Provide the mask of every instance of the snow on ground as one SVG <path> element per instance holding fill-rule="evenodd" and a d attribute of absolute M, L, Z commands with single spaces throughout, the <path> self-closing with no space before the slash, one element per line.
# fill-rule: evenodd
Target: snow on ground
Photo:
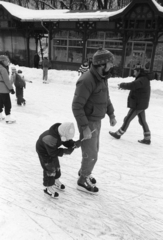
<path fill-rule="evenodd" d="M 71 109 L 71 104 L 75 87 L 75 83 L 78 77 L 75 71 L 65 71 L 49 70 L 50 84 L 42 84 L 42 69 L 31 69 L 17 66 L 17 69 L 22 69 L 26 78 L 34 82 L 28 83 L 24 93 L 27 103 L 26 107 L 18 107 L 15 100 L 15 95 L 11 95 L 12 103 L 12 113 L 17 119 L 16 124 L 9 125 L 4 122 L 0 122 L 0 225 L 0 240 L 82 240 L 163 240 L 163 151 L 163 132 L 162 128 L 163 116 L 163 82 L 155 81 L 151 82 L 152 90 L 150 106 L 146 113 L 148 122 L 152 133 L 152 142 L 150 146 L 140 144 L 136 141 L 143 138 L 142 129 L 135 118 L 125 135 L 119 140 L 114 139 L 108 134 L 109 130 L 118 130 L 128 110 L 126 106 L 128 91 L 117 90 L 117 83 L 134 80 L 130 78 L 126 79 L 117 78 L 109 79 L 109 86 L 111 99 L 115 108 L 115 112 L 118 123 L 115 127 L 110 127 L 108 116 L 102 121 L 101 139 L 99 157 L 93 173 L 97 180 L 100 191 L 98 196 L 93 196 L 76 190 L 77 174 L 81 160 L 81 154 L 80 149 L 75 150 L 71 155 L 60 158 L 62 173 L 61 181 L 66 185 L 66 192 L 61 192 L 58 200 L 49 199 L 43 194 L 42 177 L 42 170 L 35 149 L 35 143 L 40 134 L 56 122 L 72 121 L 76 124 Z M 78 138 L 77 126 L 74 140 Z"/>

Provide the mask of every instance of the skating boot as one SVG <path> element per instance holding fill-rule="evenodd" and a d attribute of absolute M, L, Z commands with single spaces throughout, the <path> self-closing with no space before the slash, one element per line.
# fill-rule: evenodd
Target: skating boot
<path fill-rule="evenodd" d="M 4 120 L 5 118 L 1 112 L 0 115 L 0 121 Z"/>
<path fill-rule="evenodd" d="M 93 184 L 91 182 L 89 178 L 89 175 L 88 177 L 80 176 L 77 182 L 77 189 L 84 192 L 97 195 L 99 191 L 99 189 Z"/>
<path fill-rule="evenodd" d="M 92 184 L 96 184 L 97 181 L 96 180 L 92 175 L 90 175 L 88 176 Z M 78 176 L 80 177 L 80 169 L 78 172 Z"/>
<path fill-rule="evenodd" d="M 16 122 L 16 120 L 12 117 L 10 116 L 12 115 L 6 115 L 6 119 L 5 120 L 7 124 L 11 124 Z"/>
<path fill-rule="evenodd" d="M 138 140 L 138 142 L 143 144 L 150 145 L 151 144 L 151 140 L 143 139 L 142 140 Z"/>
<path fill-rule="evenodd" d="M 60 195 L 56 192 L 55 191 L 53 187 L 51 185 L 49 188 L 48 186 L 45 190 L 44 188 L 44 193 L 50 197 L 53 198 L 58 198 L 59 196 Z"/>
<path fill-rule="evenodd" d="M 63 191 L 65 190 L 65 185 L 61 183 L 59 179 L 55 179 L 55 182 L 53 186 L 52 187 L 56 188 Z"/>

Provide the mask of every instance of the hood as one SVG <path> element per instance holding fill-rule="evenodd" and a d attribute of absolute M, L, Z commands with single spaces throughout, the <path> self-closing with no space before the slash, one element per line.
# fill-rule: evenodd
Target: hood
<path fill-rule="evenodd" d="M 62 124 L 61 123 L 57 123 L 53 125 L 49 128 L 49 134 L 53 136 L 59 135 L 58 131 L 58 127 Z"/>

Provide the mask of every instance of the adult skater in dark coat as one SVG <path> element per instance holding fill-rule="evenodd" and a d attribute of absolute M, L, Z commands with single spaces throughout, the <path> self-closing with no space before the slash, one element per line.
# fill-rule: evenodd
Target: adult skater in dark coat
<path fill-rule="evenodd" d="M 120 83 L 119 85 L 119 89 L 130 90 L 130 94 L 129 92 L 127 107 L 130 108 L 127 115 L 124 119 L 124 123 L 123 124 L 119 130 L 115 132 L 109 132 L 111 136 L 112 136 L 117 139 L 120 139 L 121 137 L 127 130 L 131 121 L 137 116 L 138 116 L 139 122 L 143 129 L 144 134 L 144 138 L 142 140 L 138 140 L 138 142 L 149 145 L 151 142 L 151 133 L 148 125 L 146 121 L 146 116 L 145 111 L 148 107 L 149 105 L 151 88 L 150 85 L 150 80 L 154 80 L 154 73 L 146 73 L 140 66 L 136 68 L 135 67 L 134 72 L 135 80 L 131 82 L 127 83 Z"/>

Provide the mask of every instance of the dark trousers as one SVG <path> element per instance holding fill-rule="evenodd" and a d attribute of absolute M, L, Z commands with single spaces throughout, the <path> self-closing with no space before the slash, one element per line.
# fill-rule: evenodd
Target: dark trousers
<path fill-rule="evenodd" d="M 50 186 L 54 185 L 55 181 L 55 179 L 58 179 L 61 175 L 60 165 L 58 157 L 52 158 L 54 157 L 46 156 L 47 157 L 40 155 L 37 151 L 39 159 L 42 167 L 43 169 L 43 185 L 47 187 Z"/>
<path fill-rule="evenodd" d="M 82 159 L 80 171 L 80 175 L 81 175 L 85 177 L 89 176 L 91 174 L 96 163 L 98 158 L 99 146 L 99 141 L 101 125 L 101 120 L 99 121 L 93 122 L 89 122 L 89 127 L 92 132 L 95 128 L 96 130 L 96 131 L 92 133 L 92 138 L 90 139 L 85 140 L 81 142 Z M 80 134 L 80 139 L 84 138 L 83 137 L 83 129 L 78 126 Z"/>
<path fill-rule="evenodd" d="M 138 117 L 139 122 L 143 129 L 144 133 L 144 134 L 149 133 L 150 133 L 150 131 L 147 123 L 146 120 L 145 110 L 138 110 L 130 109 L 128 112 L 127 116 L 124 118 L 124 122 L 121 128 L 119 129 L 122 130 L 124 132 L 126 131 L 129 126 L 130 123 L 137 115 Z"/>
<path fill-rule="evenodd" d="M 3 110 L 3 107 L 6 115 L 9 115 L 11 110 L 11 103 L 10 94 L 8 93 L 0 93 L 0 114 Z"/>
<path fill-rule="evenodd" d="M 20 105 L 23 103 L 25 103 L 25 99 L 23 97 L 23 88 L 20 88 L 16 87 L 16 94 L 17 100 L 17 104 Z"/>

